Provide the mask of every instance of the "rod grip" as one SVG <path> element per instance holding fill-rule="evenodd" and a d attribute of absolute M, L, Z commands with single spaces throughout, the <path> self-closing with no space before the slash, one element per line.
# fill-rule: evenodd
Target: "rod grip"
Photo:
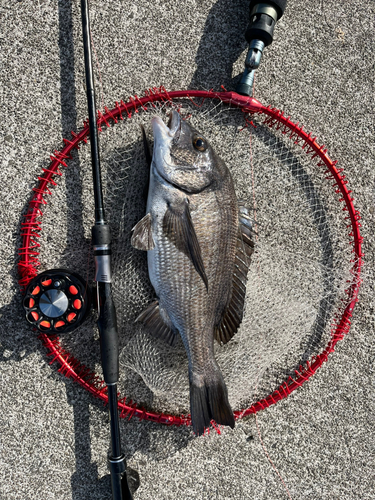
<path fill-rule="evenodd" d="M 264 4 L 268 4 L 272 6 L 276 9 L 278 17 L 277 21 L 281 18 L 285 10 L 287 4 L 287 0 L 251 0 L 250 5 L 250 12 L 252 11 L 254 6 L 261 3 Z"/>
<path fill-rule="evenodd" d="M 118 382 L 119 372 L 119 356 L 118 333 L 115 307 L 110 283 L 101 282 L 97 282 L 99 299 L 99 317 L 97 322 L 100 335 L 100 343 L 102 366 L 104 377 L 106 384 L 114 384 Z"/>
<path fill-rule="evenodd" d="M 95 246 L 106 245 L 110 245 L 111 243 L 111 231 L 110 227 L 107 223 L 102 225 L 98 224 L 92 227 L 92 244 Z"/>
<path fill-rule="evenodd" d="M 260 40 L 264 43 L 266 47 L 272 43 L 274 30 L 276 23 L 283 15 L 286 5 L 286 0 L 252 0 L 250 3 L 250 14 L 249 25 L 245 34 L 245 37 L 249 44 L 253 40 Z"/>

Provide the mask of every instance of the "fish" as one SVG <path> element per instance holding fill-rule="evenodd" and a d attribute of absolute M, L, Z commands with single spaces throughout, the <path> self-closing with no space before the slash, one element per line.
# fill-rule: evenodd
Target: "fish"
<path fill-rule="evenodd" d="M 154 138 L 153 152 L 145 155 L 151 159 L 146 215 L 133 228 L 131 243 L 134 248 L 147 252 L 149 277 L 157 297 L 137 318 L 151 334 L 173 346 L 180 334 L 187 354 L 190 395 L 190 411 L 192 424 L 195 435 L 202 435 L 213 419 L 218 424 L 234 428 L 235 420 L 228 398 L 228 392 L 224 379 L 214 355 L 214 339 L 221 344 L 227 343 L 237 331 L 243 317 L 247 276 L 254 247 L 253 232 L 253 222 L 244 203 L 237 200 L 233 180 L 229 170 L 222 159 L 216 154 L 208 140 L 180 115 L 176 110 L 172 110 L 167 124 L 158 116 L 151 119 Z M 146 134 L 142 129 L 143 139 L 147 150 Z"/>

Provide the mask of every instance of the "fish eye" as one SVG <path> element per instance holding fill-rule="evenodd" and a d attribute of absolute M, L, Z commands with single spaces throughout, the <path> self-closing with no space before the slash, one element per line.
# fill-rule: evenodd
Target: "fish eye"
<path fill-rule="evenodd" d="M 194 136 L 193 139 L 193 147 L 199 151 L 204 152 L 207 148 L 207 143 L 203 138 L 198 136 Z"/>

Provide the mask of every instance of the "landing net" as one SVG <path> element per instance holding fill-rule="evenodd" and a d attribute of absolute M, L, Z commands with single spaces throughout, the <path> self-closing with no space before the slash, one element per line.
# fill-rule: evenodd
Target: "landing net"
<path fill-rule="evenodd" d="M 342 168 L 329 158 L 325 147 L 277 109 L 265 108 L 255 101 L 243 98 L 240 104 L 234 94 L 206 92 L 199 98 L 153 89 L 144 100 L 135 97 L 126 104 L 121 103 L 101 118 L 100 146 L 106 215 L 113 233 L 113 287 L 120 337 L 120 406 L 122 416 L 131 415 L 174 424 L 189 423 L 188 361 L 181 339 L 173 348 L 149 335 L 134 320 L 154 297 L 147 270 L 146 253 L 130 247 L 131 228 L 145 215 L 148 169 L 143 149 L 140 125 L 144 126 L 152 143 L 150 119 L 158 114 L 165 122 L 172 106 L 206 137 L 232 173 L 238 198 L 244 200 L 254 219 L 256 245 L 248 277 L 244 321 L 234 337 L 226 346 L 215 345 L 215 355 L 227 385 L 230 403 L 237 417 L 256 412 L 285 397 L 312 376 L 348 331 L 360 284 L 361 254 L 360 217 L 355 208 Z M 67 142 L 63 152 L 55 152 L 51 166 L 45 168 L 45 176 L 52 172 L 50 181 L 36 188 L 25 221 L 20 267 L 23 287 L 38 272 L 53 268 L 67 268 L 93 279 L 90 237 L 94 211 L 91 181 L 91 163 L 89 147 L 80 147 L 78 154 L 71 152 L 83 144 L 88 131 Z M 106 395 L 101 373 L 98 337 L 94 314 L 80 329 L 63 337 L 40 335 L 50 353 L 61 365 L 61 372 L 76 379 L 90 391 L 105 400 Z M 64 189 L 50 188 L 64 164 L 68 165 Z M 49 204 L 43 211 L 43 232 L 37 223 L 38 211 L 47 199 Z M 57 234 L 54 223 L 57 216 L 66 226 Z"/>

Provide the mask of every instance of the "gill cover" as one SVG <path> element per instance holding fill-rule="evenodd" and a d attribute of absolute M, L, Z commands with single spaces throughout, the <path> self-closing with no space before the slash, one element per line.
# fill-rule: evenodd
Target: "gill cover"
<path fill-rule="evenodd" d="M 201 134 L 185 121 L 181 119 L 181 117 L 177 111 L 172 110 L 167 126 L 160 117 L 153 117 L 152 122 L 154 141 L 154 147 L 152 161 L 153 166 L 164 181 L 188 193 L 197 193 L 202 191 L 214 182 L 217 174 L 214 167 L 215 163 L 215 155 L 209 143 Z"/>

